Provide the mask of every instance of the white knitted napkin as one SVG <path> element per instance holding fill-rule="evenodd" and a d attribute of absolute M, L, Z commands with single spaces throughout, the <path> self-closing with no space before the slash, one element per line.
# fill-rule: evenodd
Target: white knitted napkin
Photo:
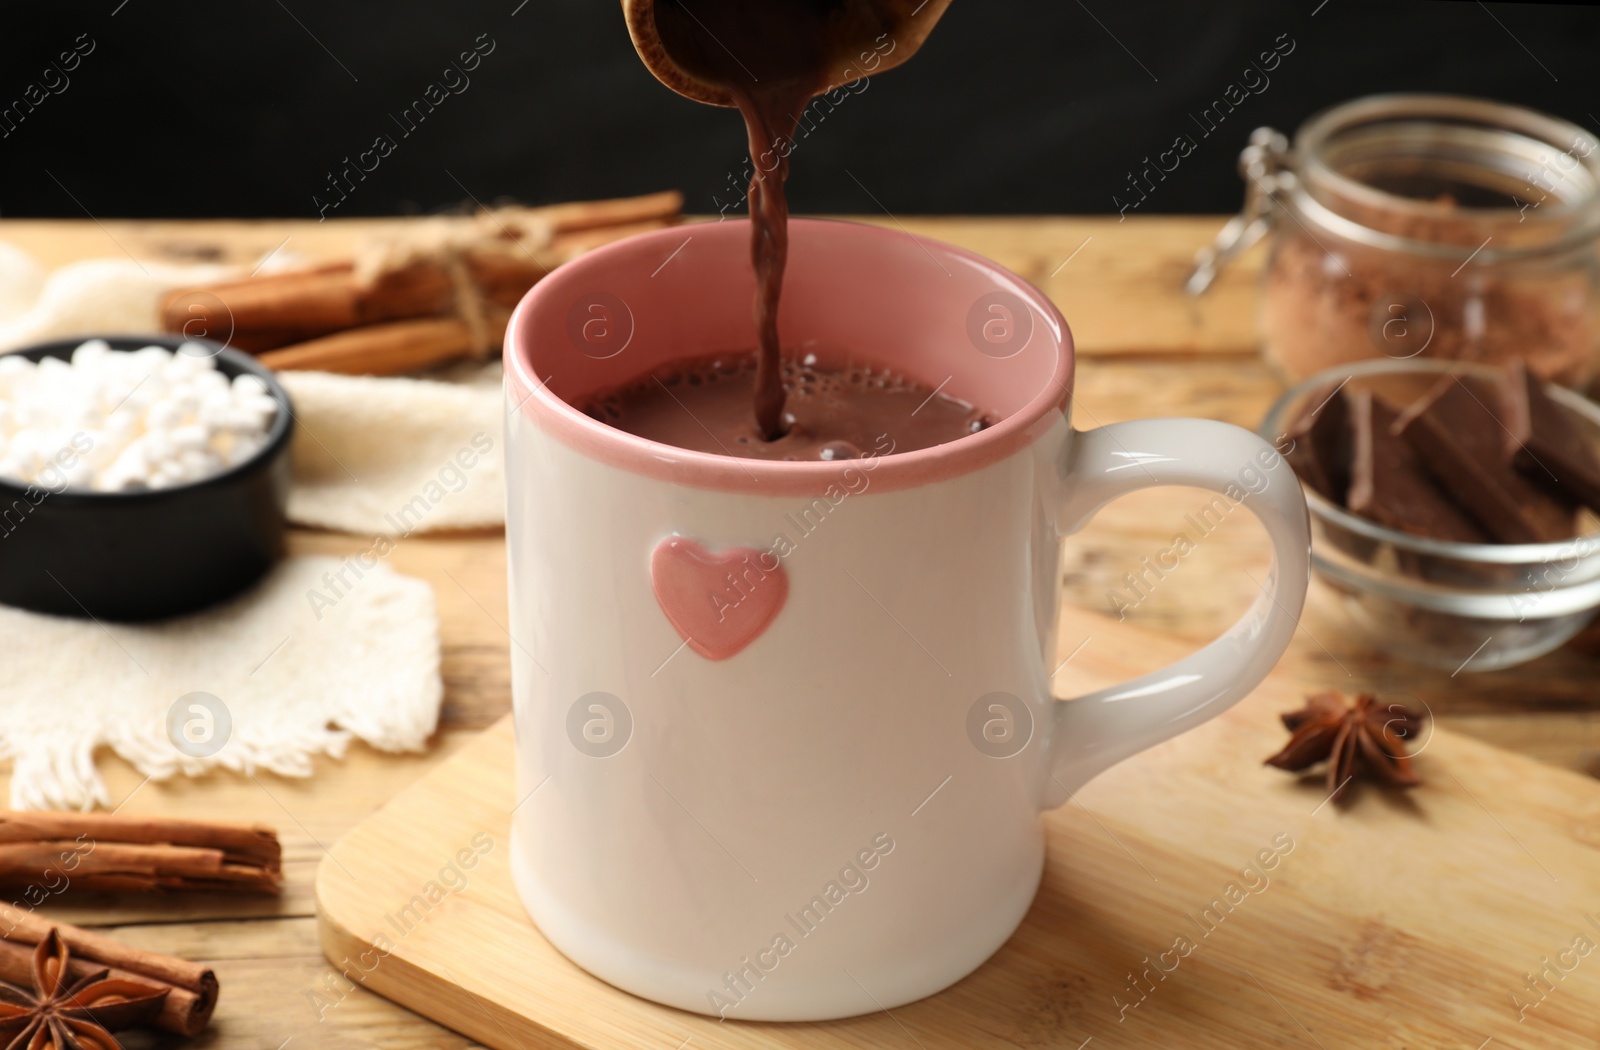
<path fill-rule="evenodd" d="M 414 532 L 501 526 L 504 520 L 503 422 L 499 362 L 456 371 L 459 383 L 424 379 L 356 377 L 309 372 L 284 372 L 279 375 L 296 406 L 297 426 L 292 449 L 294 482 L 290 495 L 289 516 L 296 523 L 368 535 L 405 536 Z"/>
<path fill-rule="evenodd" d="M 399 536 L 446 529 L 497 527 L 504 522 L 500 369 L 498 362 L 446 369 L 421 379 L 355 377 L 293 372 L 279 374 L 296 405 L 298 427 L 293 449 L 294 479 L 288 514 L 294 523 L 369 535 Z M 0 241 L 0 352 L 57 338 L 159 331 L 159 299 L 172 289 L 215 281 L 234 268 L 137 263 L 130 259 L 98 259 L 67 264 L 45 277 L 27 254 Z"/>
<path fill-rule="evenodd" d="M 12 245 L 0 243 L 0 313 L 0 351 L 86 333 L 100 335 L 161 331 L 160 301 L 170 291 L 187 286 L 210 283 L 235 276 L 238 268 L 218 265 L 176 265 L 121 258 L 89 259 L 64 265 L 45 277 L 29 255 Z"/>
<path fill-rule="evenodd" d="M 152 778 L 200 774 L 219 767 L 252 775 L 260 769 L 295 777 L 310 776 L 314 754 L 342 755 L 352 736 L 386 751 L 421 750 L 435 728 L 442 696 L 438 628 L 433 592 L 425 582 L 398 575 L 385 566 L 327 557 L 299 557 L 287 560 L 254 589 L 222 606 L 155 625 L 128 625 L 40 615 L 0 606 L 0 759 L 12 761 L 10 803 L 13 808 L 82 808 L 113 803 L 95 766 L 95 749 L 104 744 Z"/>

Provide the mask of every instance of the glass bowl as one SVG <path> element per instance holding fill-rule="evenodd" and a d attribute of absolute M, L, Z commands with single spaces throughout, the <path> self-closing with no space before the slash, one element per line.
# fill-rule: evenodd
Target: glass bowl
<path fill-rule="evenodd" d="M 1388 528 L 1348 512 L 1306 486 L 1313 538 L 1311 560 L 1314 576 L 1331 591 L 1347 629 L 1375 649 L 1410 662 L 1455 672 L 1497 670 L 1529 661 L 1562 645 L 1590 623 L 1600 606 L 1600 519 L 1586 509 L 1580 513 L 1578 537 L 1545 544 L 1468 544 L 1431 539 Z M 1413 402 L 1446 373 L 1494 379 L 1496 368 L 1457 361 L 1383 359 L 1342 365 L 1319 373 L 1288 390 L 1273 406 L 1259 428 L 1263 438 L 1278 443 L 1314 397 L 1322 400 L 1336 384 L 1373 391 L 1403 405 Z M 1551 386 L 1550 396 L 1573 413 L 1581 432 L 1600 455 L 1600 406 L 1564 388 Z"/>

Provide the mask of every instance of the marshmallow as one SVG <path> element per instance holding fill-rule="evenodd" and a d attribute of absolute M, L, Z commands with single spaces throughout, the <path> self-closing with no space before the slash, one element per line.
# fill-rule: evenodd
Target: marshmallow
<path fill-rule="evenodd" d="M 58 489 L 117 491 L 167 487 L 199 481 L 244 461 L 262 447 L 281 405 L 261 378 L 248 373 L 230 379 L 218 371 L 212 350 L 200 344 L 182 344 L 176 354 L 156 345 L 129 352 L 114 351 L 104 340 L 90 339 L 79 345 L 68 359 L 46 357 L 36 364 L 16 354 L 0 355 L 0 476 L 14 482 Z"/>

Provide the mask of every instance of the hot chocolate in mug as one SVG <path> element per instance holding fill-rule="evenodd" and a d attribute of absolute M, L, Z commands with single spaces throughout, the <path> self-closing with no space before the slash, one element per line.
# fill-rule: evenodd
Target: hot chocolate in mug
<path fill-rule="evenodd" d="M 632 436 L 572 406 L 676 361 L 753 346 L 748 225 L 733 221 L 652 232 L 584 254 L 539 282 L 516 309 L 506 339 L 509 575 L 517 771 L 512 864 L 521 900 L 548 941 L 584 969 L 625 991 L 687 1010 L 746 1020 L 815 1020 L 879 1011 L 937 992 L 979 967 L 1017 928 L 1037 890 L 1045 858 L 1041 814 L 1109 765 L 1218 715 L 1261 682 L 1290 640 L 1308 583 L 1308 523 L 1302 492 L 1270 444 L 1233 425 L 1190 419 L 1140 420 L 1079 432 L 1070 426 L 1074 356 L 1067 325 L 1046 296 L 999 266 L 964 250 L 880 227 L 794 220 L 781 317 L 783 346 L 838 346 L 985 408 L 999 421 L 978 433 L 916 452 L 868 449 L 859 460 L 763 461 L 696 453 Z M 1157 485 L 1192 486 L 1244 499 L 1270 536 L 1275 566 L 1253 607 L 1219 639 L 1169 668 L 1073 701 L 1052 697 L 1060 542 L 1116 496 Z"/>

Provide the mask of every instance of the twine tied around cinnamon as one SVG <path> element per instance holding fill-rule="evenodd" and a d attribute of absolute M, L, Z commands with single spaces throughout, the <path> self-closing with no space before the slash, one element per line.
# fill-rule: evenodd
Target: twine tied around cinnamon
<path fill-rule="evenodd" d="M 524 208 L 482 210 L 465 223 L 459 218 L 433 218 L 389 236 L 368 240 L 358 249 L 354 263 L 355 280 L 368 292 L 377 289 L 387 277 L 418 267 L 439 267 L 447 274 L 452 291 L 453 312 L 466 326 L 469 336 L 469 354 L 474 359 L 485 360 L 500 344 L 500 335 L 490 320 L 490 303 L 469 262 L 469 257 L 518 252 L 547 274 L 548 269 L 538 256 L 548 249 L 554 237 L 554 225 Z"/>

